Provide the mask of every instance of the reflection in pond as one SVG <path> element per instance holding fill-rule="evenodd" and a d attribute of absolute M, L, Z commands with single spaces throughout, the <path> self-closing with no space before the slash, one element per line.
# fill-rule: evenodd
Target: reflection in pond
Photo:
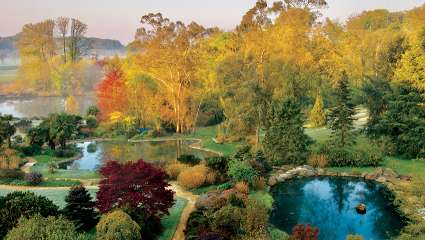
<path fill-rule="evenodd" d="M 202 158 L 214 155 L 211 153 L 190 148 L 191 141 L 175 140 L 171 141 L 146 142 L 132 143 L 126 141 L 118 142 L 98 142 L 95 151 L 88 151 L 88 147 L 92 142 L 87 142 L 76 144 L 82 149 L 83 157 L 75 161 L 63 165 L 62 168 L 70 169 L 91 170 L 97 170 L 105 161 L 112 160 L 121 162 L 132 161 L 142 159 L 148 162 L 158 164 L 171 161 L 176 160 L 178 155 L 185 154 L 193 154 Z"/>
<path fill-rule="evenodd" d="M 22 118 L 41 117 L 45 117 L 50 113 L 63 112 L 65 107 L 65 103 L 66 97 L 33 97 L 29 98 L 5 99 L 0 99 L 0 113 L 14 115 L 12 116 Z M 95 97 L 90 95 L 86 96 L 78 96 L 74 97 L 78 105 L 78 110 L 80 115 L 84 115 L 87 108 L 95 103 Z"/>
<path fill-rule="evenodd" d="M 291 232 L 293 227 L 298 224 L 310 224 L 320 229 L 319 239 L 328 240 L 344 240 L 348 234 L 355 234 L 362 235 L 364 239 L 378 240 L 390 238 L 397 235 L 402 227 L 402 220 L 395 212 L 393 207 L 385 197 L 385 188 L 381 185 L 371 182 L 366 182 L 351 178 L 321 178 L 292 180 L 281 184 L 271 189 L 275 200 L 275 205 L 271 217 L 271 223 L 277 227 L 287 232 Z M 367 214 L 361 215 L 356 212 L 355 207 L 360 203 L 364 203 L 367 207 Z"/>

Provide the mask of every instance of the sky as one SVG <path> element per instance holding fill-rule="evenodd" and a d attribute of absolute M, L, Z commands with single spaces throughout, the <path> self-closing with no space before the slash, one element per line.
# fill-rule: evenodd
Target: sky
<path fill-rule="evenodd" d="M 55 18 L 62 16 L 77 18 L 88 24 L 89 28 L 87 36 L 94 37 L 117 39 L 126 44 L 134 38 L 134 34 L 139 25 L 140 16 L 152 12 L 159 12 L 172 20 L 180 20 L 187 23 L 195 21 L 207 27 L 217 26 L 226 30 L 231 30 L 239 23 L 243 14 L 255 4 L 256 0 L 0 0 L 0 36 L 9 36 L 18 33 L 24 24 L 37 22 L 49 18 Z M 425 4 L 425 0 L 328 0 L 328 8 L 322 11 L 324 16 L 345 21 L 350 15 L 373 9 L 388 9 L 392 11 L 398 11 L 410 9 Z"/>

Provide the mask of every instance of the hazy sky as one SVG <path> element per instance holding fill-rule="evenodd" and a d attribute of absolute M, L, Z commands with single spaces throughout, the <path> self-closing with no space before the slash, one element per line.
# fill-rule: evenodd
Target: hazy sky
<path fill-rule="evenodd" d="M 227 30 L 232 29 L 238 24 L 243 14 L 252 7 L 256 0 L 0 0 L 0 36 L 7 36 L 17 34 L 25 23 L 36 22 L 48 18 L 55 18 L 59 16 L 77 17 L 89 25 L 88 36 L 117 39 L 127 44 L 133 37 L 141 16 L 150 12 L 160 12 L 167 17 L 173 20 L 181 20 L 185 22 L 195 21 L 206 26 L 218 26 Z M 409 9 L 424 4 L 425 0 L 328 0 L 329 7 L 322 13 L 326 16 L 343 20 L 352 14 L 370 9 L 385 8 L 393 11 Z"/>

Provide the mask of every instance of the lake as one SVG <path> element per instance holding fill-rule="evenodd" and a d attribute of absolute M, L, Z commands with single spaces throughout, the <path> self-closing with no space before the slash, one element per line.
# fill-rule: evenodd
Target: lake
<path fill-rule="evenodd" d="M 66 97 L 27 97 L 23 98 L 0 98 L 0 114 L 9 114 L 19 118 L 45 117 L 50 113 L 64 112 L 65 106 Z M 74 96 L 78 106 L 78 110 L 80 115 L 84 115 L 87 109 L 96 103 L 96 96 L 88 95 L 86 96 Z"/>
<path fill-rule="evenodd" d="M 373 240 L 379 240 L 390 239 L 398 234 L 403 226 L 403 222 L 401 218 L 396 212 L 390 201 L 385 196 L 385 187 L 379 184 L 372 182 L 366 182 L 359 179 L 334 177 L 325 177 L 321 178 L 312 178 L 292 180 L 278 185 L 272 189 L 272 194 L 275 200 L 274 207 L 270 220 L 273 225 L 282 230 L 291 233 L 294 226 L 298 224 L 310 224 L 318 228 L 320 232 L 319 239 L 324 240 L 345 240 L 348 234 L 355 234 L 362 235 L 364 239 Z M 367 212 L 363 215 L 356 212 L 355 207 L 361 203 L 367 205 Z"/>
<path fill-rule="evenodd" d="M 89 141 L 77 144 L 82 150 L 83 157 L 79 159 L 59 166 L 64 169 L 81 170 L 97 170 L 108 160 L 112 160 L 120 162 L 133 161 L 141 159 L 145 160 L 145 161 L 157 164 L 165 163 L 175 161 L 180 154 L 193 154 L 201 158 L 215 155 L 209 152 L 189 148 L 193 141 L 179 140 L 173 140 L 171 141 L 166 141 L 144 142 L 132 143 L 125 141 L 115 141 L 95 142 Z M 94 152 L 89 152 L 88 146 L 91 144 L 96 144 L 96 148 Z"/>

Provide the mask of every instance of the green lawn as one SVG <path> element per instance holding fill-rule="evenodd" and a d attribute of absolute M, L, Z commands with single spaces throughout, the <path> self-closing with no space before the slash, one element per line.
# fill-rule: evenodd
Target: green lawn
<path fill-rule="evenodd" d="M 48 167 L 49 163 L 64 160 L 64 158 L 58 158 L 46 155 L 39 155 L 34 157 L 34 158 L 37 162 L 30 170 L 34 172 L 38 172 L 42 173 L 45 178 L 52 179 L 82 179 L 80 180 L 89 179 L 94 179 L 99 178 L 99 173 L 94 171 L 84 170 L 72 170 L 56 169 L 54 173 L 50 173 Z"/>
<path fill-rule="evenodd" d="M 182 198 L 177 198 L 176 201 L 175 205 L 170 209 L 170 215 L 167 216 L 162 219 L 161 222 L 164 228 L 163 232 L 159 238 L 159 240 L 171 240 L 173 236 L 180 221 L 181 215 L 183 211 L 187 204 L 187 200 Z"/>

